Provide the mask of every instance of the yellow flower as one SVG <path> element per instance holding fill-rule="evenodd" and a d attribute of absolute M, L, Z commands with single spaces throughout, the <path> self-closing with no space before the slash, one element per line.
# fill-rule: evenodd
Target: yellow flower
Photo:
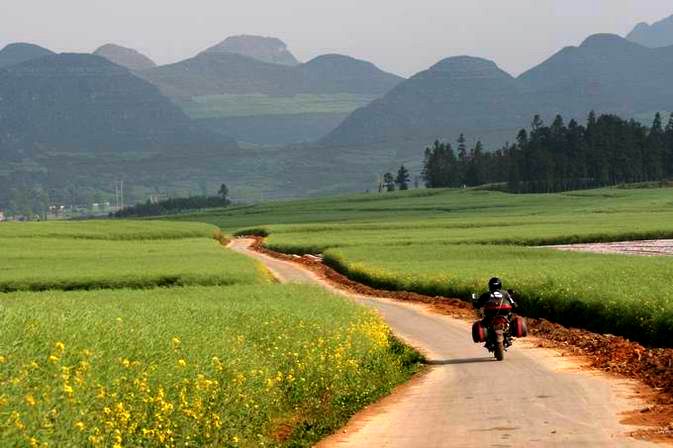
<path fill-rule="evenodd" d="M 32 394 L 29 394 L 25 396 L 25 400 L 28 405 L 30 406 L 34 406 L 36 405 L 36 401 Z"/>
<path fill-rule="evenodd" d="M 70 385 L 66 384 L 64 384 L 63 389 L 64 392 L 68 394 L 72 394 L 73 393 L 73 389 Z"/>
<path fill-rule="evenodd" d="M 51 362 L 58 362 L 60 360 L 59 356 L 53 354 L 49 356 L 48 360 Z"/>
<path fill-rule="evenodd" d="M 64 343 L 59 341 L 60 342 L 56 342 L 55 347 L 56 350 L 60 352 L 63 352 L 65 348 Z"/>
<path fill-rule="evenodd" d="M 185 360 L 183 359 L 179 359 L 177 362 L 178 366 L 182 367 L 186 367 L 187 364 Z"/>
<path fill-rule="evenodd" d="M 181 344 L 181 340 L 177 337 L 173 337 L 171 340 L 171 345 L 174 347 L 172 348 L 176 348 Z"/>
<path fill-rule="evenodd" d="M 238 443 L 240 440 L 237 436 L 233 436 L 232 440 L 234 443 Z"/>
<path fill-rule="evenodd" d="M 2 355 L 0 355 L 0 364 L 2 364 L 6 362 L 6 357 Z"/>
<path fill-rule="evenodd" d="M 31 447 L 31 448 L 35 448 L 39 447 L 39 442 L 36 438 L 32 437 L 29 439 L 29 443 Z"/>
<path fill-rule="evenodd" d="M 80 431 L 84 431 L 85 427 L 85 424 L 83 422 L 79 421 L 78 421 L 73 425 Z"/>

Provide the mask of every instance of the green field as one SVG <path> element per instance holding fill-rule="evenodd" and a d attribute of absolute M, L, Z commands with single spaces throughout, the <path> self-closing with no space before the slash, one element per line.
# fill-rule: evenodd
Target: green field
<path fill-rule="evenodd" d="M 290 253 L 324 253 L 328 263 L 354 278 L 374 286 L 465 298 L 482 289 L 491 276 L 503 276 L 506 286 L 519 290 L 524 312 L 531 316 L 544 317 L 564 324 L 623 335 L 650 344 L 670 346 L 673 332 L 673 292 L 668 288 L 673 262 L 670 258 L 635 258 L 627 256 L 568 253 L 534 247 L 548 244 L 658 238 L 673 238 L 673 191 L 669 189 L 623 189 L 616 188 L 546 195 L 513 195 L 496 192 L 468 190 L 427 190 L 390 194 L 365 194 L 324 199 L 269 204 L 193 215 L 184 219 L 213 223 L 231 232 L 268 234 L 267 247 Z"/>
<path fill-rule="evenodd" d="M 409 378 L 417 368 L 418 356 L 397 342 L 381 319 L 370 311 L 315 287 L 274 285 L 266 271 L 250 259 L 228 251 L 213 239 L 214 226 L 188 223 L 107 221 L 0 225 L 0 284 L 17 291 L 0 294 L 0 439 L 4 446 L 308 446 L 338 428 L 355 412 Z M 178 280 L 161 284 L 163 278 Z"/>
<path fill-rule="evenodd" d="M 190 101 L 180 104 L 186 113 L 193 119 L 200 119 L 220 117 L 241 117 L 263 115 L 277 115 L 323 113 L 342 113 L 347 114 L 373 101 L 377 97 L 372 95 L 340 93 L 342 94 L 299 94 L 294 96 L 280 97 L 257 94 L 242 95 L 226 94 L 195 97 Z"/>

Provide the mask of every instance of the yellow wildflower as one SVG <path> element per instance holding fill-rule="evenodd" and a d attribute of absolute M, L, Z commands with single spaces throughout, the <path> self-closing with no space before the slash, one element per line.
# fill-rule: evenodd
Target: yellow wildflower
<path fill-rule="evenodd" d="M 58 362 L 60 359 L 60 357 L 54 354 L 53 354 L 49 356 L 48 360 L 51 362 Z"/>
<path fill-rule="evenodd" d="M 55 343 L 55 349 L 59 352 L 63 352 L 65 348 L 64 343 L 59 341 Z"/>
<path fill-rule="evenodd" d="M 34 406 L 36 405 L 36 401 L 32 394 L 27 394 L 25 397 L 25 402 L 30 406 Z"/>
<path fill-rule="evenodd" d="M 66 384 L 64 384 L 63 389 L 64 392 L 68 394 L 72 394 L 74 392 L 72 387 L 70 385 Z"/>
<path fill-rule="evenodd" d="M 181 340 L 177 337 L 173 337 L 171 340 L 171 344 L 174 349 L 178 348 L 180 346 L 181 342 Z"/>
<path fill-rule="evenodd" d="M 80 431 L 84 431 L 85 427 L 85 424 L 83 422 L 79 421 L 78 421 L 73 425 Z"/>
<path fill-rule="evenodd" d="M 179 359 L 177 362 L 178 366 L 182 367 L 186 367 L 187 364 L 185 360 L 183 359 Z"/>
<path fill-rule="evenodd" d="M 2 355 L 0 355 L 0 364 L 2 364 L 6 362 L 6 357 Z"/>

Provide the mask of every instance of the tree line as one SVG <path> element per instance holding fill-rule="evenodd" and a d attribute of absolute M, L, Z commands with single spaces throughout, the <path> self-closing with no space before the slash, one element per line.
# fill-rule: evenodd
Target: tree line
<path fill-rule="evenodd" d="M 458 138 L 456 152 L 451 144 L 437 141 L 432 147 L 426 148 L 422 176 L 427 188 L 439 188 L 481 185 L 495 183 L 506 185 L 508 191 L 522 193 L 544 193 L 649 181 L 657 181 L 673 177 L 673 113 L 665 127 L 661 114 L 657 113 L 651 126 L 647 127 L 634 120 L 625 120 L 615 115 L 597 115 L 591 111 L 585 126 L 572 119 L 567 125 L 561 116 L 557 116 L 551 125 L 545 125 L 539 115 L 534 117 L 530 130 L 520 130 L 514 144 L 508 144 L 494 152 L 486 152 L 481 142 L 468 149 L 463 134 Z"/>
<path fill-rule="evenodd" d="M 226 207 L 232 203 L 228 197 L 230 191 L 225 184 L 222 184 L 218 192 L 218 196 L 194 196 L 186 198 L 171 198 L 159 201 L 154 201 L 148 200 L 144 203 L 138 204 L 124 208 L 110 215 L 117 218 L 146 217 L 167 215 L 196 210 L 220 207 Z"/>

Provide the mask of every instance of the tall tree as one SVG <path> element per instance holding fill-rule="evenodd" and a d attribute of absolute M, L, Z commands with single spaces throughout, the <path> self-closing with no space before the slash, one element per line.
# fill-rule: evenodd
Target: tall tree
<path fill-rule="evenodd" d="M 229 194 L 229 190 L 225 183 L 222 183 L 218 191 L 218 195 L 223 199 L 221 200 L 227 201 L 228 199 Z"/>
<path fill-rule="evenodd" d="M 410 176 L 409 172 L 403 164 L 398 171 L 396 176 L 395 181 L 400 191 L 404 191 L 409 189 Z"/>
<path fill-rule="evenodd" d="M 395 180 L 393 176 L 390 172 L 388 172 L 384 174 L 383 179 L 383 183 L 386 190 L 386 191 L 391 192 L 395 191 Z"/>

